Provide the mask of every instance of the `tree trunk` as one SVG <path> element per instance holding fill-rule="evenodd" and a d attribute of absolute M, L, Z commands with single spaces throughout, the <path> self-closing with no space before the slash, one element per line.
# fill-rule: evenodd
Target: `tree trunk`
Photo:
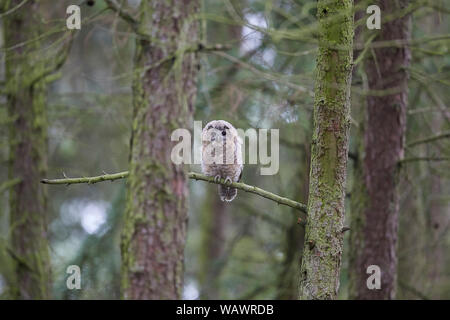
<path fill-rule="evenodd" d="M 299 216 L 298 211 L 293 210 L 291 219 L 289 221 L 289 227 L 286 231 L 283 246 L 284 259 L 281 271 L 278 277 L 276 300 L 294 300 L 298 298 L 298 289 L 299 273 L 297 272 L 298 268 L 301 263 L 305 233 L 304 225 L 298 224 L 298 219 L 304 216 Z M 310 148 L 308 144 L 301 146 L 301 159 L 306 159 L 306 163 L 302 163 L 297 169 L 295 176 L 296 186 L 295 184 L 296 196 L 292 198 L 299 201 L 307 198 L 308 194 L 309 180 L 309 156 Z"/>
<path fill-rule="evenodd" d="M 48 244 L 46 214 L 46 194 L 43 186 L 39 183 L 40 179 L 46 176 L 47 166 L 47 123 L 45 109 L 45 99 L 46 87 L 44 81 L 31 81 L 32 77 L 41 73 L 44 67 L 36 51 L 41 49 L 38 39 L 25 45 L 16 46 L 38 37 L 39 31 L 37 27 L 40 23 L 38 15 L 38 5 L 33 1 L 29 1 L 19 9 L 3 17 L 4 21 L 4 36 L 6 48 L 14 48 L 6 50 L 6 87 L 8 111 L 9 133 L 9 179 L 20 179 L 10 190 L 10 219 L 11 255 L 15 262 L 15 278 L 10 288 L 12 299 L 45 299 L 50 297 L 50 261 L 48 249 Z M 15 0 L 2 3 L 3 11 L 13 8 L 23 1 Z"/>
<path fill-rule="evenodd" d="M 310 184 L 309 188 L 308 211 L 305 240 L 300 276 L 299 299 L 335 299 L 338 291 L 342 249 L 343 245 L 343 232 L 345 191 L 349 130 L 350 91 L 351 81 L 353 45 L 353 0 L 318 0 L 319 35 L 319 52 L 317 60 L 317 70 L 315 87 L 314 122 L 311 155 Z"/>
<path fill-rule="evenodd" d="M 428 262 L 433 262 L 425 264 L 430 268 L 427 271 L 427 288 L 431 293 L 431 299 L 445 299 L 445 282 L 441 281 L 445 278 L 445 262 L 446 252 L 443 234 L 445 234 L 444 228 L 449 225 L 450 211 L 449 206 L 442 200 L 443 190 L 443 186 L 441 182 L 441 178 L 435 174 L 431 179 L 431 189 L 429 217 L 427 228 L 427 235 L 429 247 L 426 247 L 426 258 Z"/>
<path fill-rule="evenodd" d="M 198 277 L 201 289 L 200 296 L 203 299 L 220 299 L 220 283 L 219 279 L 224 261 L 223 256 L 226 245 L 226 228 L 229 214 L 227 204 L 219 199 L 216 188 L 207 188 L 205 205 L 202 211 L 201 220 L 201 255 L 199 263 L 199 272 Z"/>
<path fill-rule="evenodd" d="M 196 77 L 197 65 L 194 53 L 183 53 L 183 49 L 194 44 L 197 38 L 197 22 L 194 16 L 198 9 L 198 0 L 174 1 L 164 1 L 142 1 L 139 10 L 138 30 L 151 36 L 151 41 L 137 38 L 135 56 L 135 74 L 133 82 L 133 98 L 134 116 L 132 134 L 127 206 L 122 239 L 122 296 L 128 299 L 179 299 L 182 291 L 184 262 L 183 258 L 187 217 L 187 186 L 184 167 L 171 162 L 171 150 L 174 143 L 170 139 L 172 131 L 178 128 L 190 128 L 192 124 L 192 115 L 196 90 Z M 154 65 L 148 69 L 143 67 Z M 163 63 L 157 64 L 163 59 Z"/>
<path fill-rule="evenodd" d="M 360 179 L 361 184 L 358 199 L 360 206 L 354 214 L 351 225 L 352 229 L 350 275 L 351 287 L 350 298 L 363 299 L 393 299 L 395 295 L 397 275 L 397 252 L 396 254 L 399 205 L 397 191 L 397 173 L 398 161 L 403 157 L 406 122 L 407 94 L 407 73 L 405 69 L 409 66 L 410 58 L 410 51 L 408 46 L 402 47 L 389 47 L 373 49 L 373 54 L 366 59 L 365 70 L 368 80 L 368 86 L 373 94 L 367 96 L 367 111 L 364 138 L 364 157 L 361 170 Z M 408 40 L 410 35 L 410 16 L 404 16 L 383 24 L 375 41 L 402 40 Z M 378 265 L 381 270 L 381 289 L 368 290 L 366 281 L 369 276 L 366 272 L 369 265 Z M 384 16 L 397 12 L 409 3 L 405 0 L 396 1 L 380 0 L 378 4 Z M 394 93 L 388 93 L 381 90 L 390 90 Z"/>

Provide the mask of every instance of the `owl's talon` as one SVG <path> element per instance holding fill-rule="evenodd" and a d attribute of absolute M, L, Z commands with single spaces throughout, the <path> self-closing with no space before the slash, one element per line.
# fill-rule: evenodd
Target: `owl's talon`
<path fill-rule="evenodd" d="M 225 184 L 230 185 L 232 184 L 232 181 L 230 177 L 226 177 L 225 182 Z"/>
<path fill-rule="evenodd" d="M 221 178 L 220 175 L 216 175 L 214 178 L 214 182 L 217 183 L 219 182 Z"/>

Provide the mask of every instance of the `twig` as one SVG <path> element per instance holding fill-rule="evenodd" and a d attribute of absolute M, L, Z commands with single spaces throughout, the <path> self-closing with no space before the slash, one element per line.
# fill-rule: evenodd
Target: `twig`
<path fill-rule="evenodd" d="M 0 14 L 0 18 L 2 18 L 7 15 L 11 14 L 18 9 L 28 2 L 28 0 L 23 0 L 23 1 L 14 7 L 10 9 L 5 12 L 1 12 Z"/>
<path fill-rule="evenodd" d="M 5 191 L 17 184 L 21 182 L 21 180 L 20 178 L 16 178 L 14 179 L 8 180 L 0 184 L 0 195 Z"/>
<path fill-rule="evenodd" d="M 105 0 L 105 1 L 109 8 L 115 12 L 125 21 L 130 25 L 133 30 L 133 31 L 137 31 L 138 22 L 129 12 L 125 10 L 120 6 L 113 0 Z"/>
<path fill-rule="evenodd" d="M 57 54 L 56 59 L 54 58 L 47 59 L 46 65 L 48 65 L 43 72 L 39 74 L 32 78 L 30 82 L 30 86 L 32 86 L 39 81 L 45 78 L 49 82 L 49 76 L 53 75 L 64 66 L 64 64 L 68 57 L 70 53 L 74 39 L 74 33 L 70 32 L 69 36 L 69 40 L 66 46 L 61 48 Z"/>
<path fill-rule="evenodd" d="M 14 252 L 11 248 L 7 247 L 6 246 L 6 250 L 8 253 L 19 265 L 24 267 L 30 271 L 34 272 L 33 268 L 27 263 L 27 261 L 22 258 Z"/>
<path fill-rule="evenodd" d="M 405 290 L 410 292 L 412 293 L 418 297 L 424 300 L 430 300 L 430 298 L 412 286 L 409 285 L 404 282 L 400 281 L 399 282 L 399 286 Z"/>
<path fill-rule="evenodd" d="M 246 63 L 235 57 L 224 52 L 218 51 L 213 53 L 243 67 L 255 74 L 256 76 L 261 77 L 270 81 L 273 81 L 281 83 L 293 89 L 313 95 L 312 91 L 300 85 L 291 82 L 285 79 L 279 75 L 276 75 L 262 71 L 250 64 Z"/>
<path fill-rule="evenodd" d="M 307 209 L 306 205 L 284 197 L 275 194 L 257 187 L 240 182 L 234 182 L 228 185 L 223 178 L 216 182 L 213 177 L 206 176 L 206 175 L 194 172 L 189 172 L 187 176 L 191 179 L 205 181 L 211 183 L 220 184 L 236 188 L 240 190 L 255 194 L 283 205 L 285 205 L 306 213 Z M 67 184 L 65 185 L 84 183 L 92 184 L 105 181 L 111 181 L 127 178 L 129 174 L 128 170 L 113 174 L 105 174 L 100 176 L 76 178 L 52 179 L 42 179 L 40 183 L 49 184 Z"/>
<path fill-rule="evenodd" d="M 450 137 L 450 131 L 446 132 L 440 133 L 439 134 L 422 139 L 414 141 L 408 144 L 407 143 L 407 148 L 417 145 L 425 143 L 431 142 L 444 138 Z"/>
<path fill-rule="evenodd" d="M 411 158 L 406 158 L 399 161 L 399 164 L 408 163 L 406 162 L 423 161 L 450 161 L 450 157 L 413 157 Z"/>
<path fill-rule="evenodd" d="M 199 43 L 198 44 L 178 49 L 177 51 L 161 59 L 150 65 L 144 66 L 144 72 L 158 67 L 166 62 L 173 61 L 183 54 L 191 53 L 204 52 L 212 52 L 225 50 L 229 50 L 231 48 L 228 46 L 220 44 L 206 45 Z"/>
<path fill-rule="evenodd" d="M 344 226 L 341 231 L 343 233 L 344 233 L 351 230 L 350 227 L 346 226 Z"/>
<path fill-rule="evenodd" d="M 418 113 L 433 112 L 442 112 L 442 109 L 438 108 L 416 108 L 418 109 L 409 110 L 408 113 L 409 115 L 420 114 Z"/>
<path fill-rule="evenodd" d="M 39 182 L 46 184 L 64 184 L 68 185 L 73 184 L 78 184 L 82 183 L 93 184 L 99 182 L 108 181 L 112 181 L 125 178 L 128 177 L 129 173 L 128 171 L 124 171 L 119 173 L 111 174 L 104 174 L 99 176 L 89 177 L 73 178 L 69 178 L 65 177 L 64 179 L 43 179 Z M 64 172 L 63 175 L 65 176 Z"/>

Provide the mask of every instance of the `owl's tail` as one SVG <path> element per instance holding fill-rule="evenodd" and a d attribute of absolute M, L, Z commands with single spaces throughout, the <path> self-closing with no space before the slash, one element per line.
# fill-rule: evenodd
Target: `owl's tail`
<path fill-rule="evenodd" d="M 236 196 L 237 194 L 237 189 L 235 188 L 229 187 L 219 184 L 218 186 L 218 190 L 220 198 L 223 201 L 231 202 Z"/>

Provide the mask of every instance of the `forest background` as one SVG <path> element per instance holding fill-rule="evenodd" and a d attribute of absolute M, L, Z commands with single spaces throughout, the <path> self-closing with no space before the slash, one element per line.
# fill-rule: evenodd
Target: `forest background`
<path fill-rule="evenodd" d="M 144 49 L 142 29 L 133 19 L 145 19 L 145 6 L 138 1 L 3 1 L 0 15 L 2 35 L 1 43 L 0 170 L 0 297 L 5 298 L 119 299 L 124 281 L 121 251 L 126 216 L 128 180 L 88 184 L 49 186 L 38 183 L 43 178 L 85 177 L 121 172 L 130 168 L 130 141 L 136 111 L 136 52 Z M 351 229 L 343 233 L 342 261 L 336 271 L 340 282 L 337 298 L 449 299 L 450 295 L 449 225 L 450 221 L 449 147 L 450 113 L 449 109 L 450 37 L 448 15 L 450 11 L 445 1 L 410 1 L 355 1 L 355 25 L 351 24 L 353 64 L 350 84 L 349 142 L 346 180 L 344 225 Z M 315 88 L 318 84 L 317 67 L 322 28 L 332 34 L 336 27 L 318 25 L 328 6 L 336 12 L 335 1 L 319 1 L 320 13 L 317 1 L 299 0 L 206 0 L 179 2 L 165 6 L 163 0 L 151 2 L 156 13 L 162 7 L 173 15 L 183 16 L 194 2 L 197 23 L 177 45 L 182 54 L 196 59 L 190 64 L 175 54 L 163 52 L 165 62 L 174 60 L 173 70 L 196 89 L 196 98 L 191 100 L 191 88 L 182 88 L 193 119 L 207 122 L 214 119 L 225 119 L 238 128 L 280 129 L 280 170 L 276 176 L 260 176 L 260 165 L 245 165 L 243 177 L 245 183 L 307 205 L 310 192 L 311 145 L 314 134 Z M 297 299 L 305 244 L 305 213 L 241 190 L 233 203 L 221 203 L 215 185 L 191 179 L 186 181 L 189 193 L 185 204 L 187 208 L 186 243 L 179 244 L 184 255 L 182 287 L 178 296 L 187 299 Z M 369 276 L 357 265 L 361 259 L 378 256 L 388 265 L 381 267 L 389 274 L 380 296 L 364 296 L 359 285 Z M 381 5 L 381 30 L 368 30 L 366 8 L 373 3 Z M 82 18 L 80 30 L 68 30 L 66 8 L 73 4 L 80 5 Z M 81 290 L 70 290 L 66 285 L 68 265 L 78 265 L 81 271 Z M 30 162 L 38 167 L 34 172 L 16 147 L 25 141 L 30 142 Z M 364 194 L 368 181 L 380 181 L 377 194 Z M 156 38 L 163 37 L 163 28 L 147 30 Z M 20 215 L 31 202 L 36 214 Z M 385 87 L 377 87 L 375 79 L 386 79 Z M 371 221 L 370 207 L 381 214 Z M 200 166 L 194 165 L 184 170 L 200 172 Z M 316 244 L 306 242 L 311 253 Z M 157 72 L 171 72 L 158 65 Z M 179 88 L 174 85 L 172 95 L 177 96 Z M 31 256 L 26 251 L 34 245 Z"/>

